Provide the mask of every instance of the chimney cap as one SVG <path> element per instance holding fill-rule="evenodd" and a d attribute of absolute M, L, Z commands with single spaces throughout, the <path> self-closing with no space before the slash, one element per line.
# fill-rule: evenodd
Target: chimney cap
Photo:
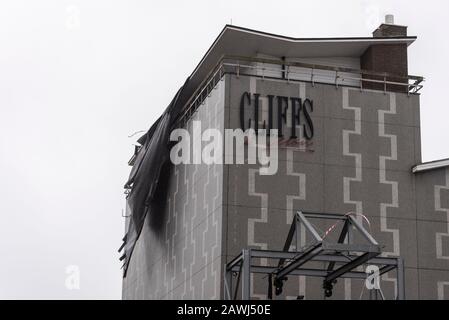
<path fill-rule="evenodd" d="M 394 22 L 394 15 L 392 14 L 388 14 L 386 15 L 385 16 L 385 24 L 389 24 L 392 25 L 396 24 Z"/>

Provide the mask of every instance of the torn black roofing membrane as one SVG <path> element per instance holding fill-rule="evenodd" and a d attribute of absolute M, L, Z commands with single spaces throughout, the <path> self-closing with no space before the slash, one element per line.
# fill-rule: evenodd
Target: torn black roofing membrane
<path fill-rule="evenodd" d="M 124 187 L 129 190 L 127 198 L 127 216 L 130 216 L 129 227 L 119 251 L 125 250 L 120 260 L 124 260 L 123 268 L 124 272 L 123 276 L 126 277 L 127 269 L 137 240 L 142 230 L 147 214 L 157 214 L 157 210 L 161 208 L 161 203 L 166 202 L 163 197 L 166 186 L 166 181 L 168 178 L 168 171 L 162 168 L 169 167 L 169 141 L 170 131 L 177 119 L 182 106 L 179 102 L 188 79 L 180 89 L 164 112 L 159 118 L 151 127 L 146 134 L 139 138 L 138 142 L 142 144 L 130 173 L 129 178 Z"/>

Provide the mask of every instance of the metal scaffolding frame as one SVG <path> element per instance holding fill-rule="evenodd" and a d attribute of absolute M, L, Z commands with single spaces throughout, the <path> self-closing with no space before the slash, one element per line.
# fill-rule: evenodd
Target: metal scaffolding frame
<path fill-rule="evenodd" d="M 331 297 L 333 286 L 338 278 L 367 279 L 368 273 L 355 270 L 359 266 L 368 264 L 377 266 L 379 270 L 379 276 L 395 269 L 397 274 L 396 289 L 396 299 L 401 300 L 405 299 L 404 284 L 404 265 L 402 257 L 378 257 L 381 253 L 381 247 L 366 229 L 350 214 L 345 215 L 322 213 L 309 213 L 298 211 L 294 217 L 282 251 L 251 249 L 246 249 L 226 265 L 224 284 L 224 299 L 238 299 L 239 287 L 241 287 L 241 298 L 245 300 L 251 299 L 251 274 L 266 274 L 269 280 L 268 293 L 268 299 L 272 298 L 273 285 L 277 296 L 281 294 L 283 285 L 288 275 L 295 276 L 323 277 L 323 288 L 326 297 Z M 340 220 L 344 223 L 337 242 L 330 242 L 326 236 L 321 237 L 307 218 Z M 305 247 L 301 247 L 301 225 L 307 233 L 312 236 L 313 242 Z M 277 266 L 269 266 L 255 263 L 257 258 L 277 261 Z M 321 262 L 328 267 L 320 268 L 308 268 L 304 265 L 310 262 Z M 356 232 L 364 239 L 367 243 L 352 243 Z M 378 292 L 371 292 L 370 297 L 379 297 Z M 233 275 L 237 275 L 237 282 L 233 284 Z M 289 251 L 293 247 L 297 250 Z M 379 295 L 383 298 L 382 291 Z"/>

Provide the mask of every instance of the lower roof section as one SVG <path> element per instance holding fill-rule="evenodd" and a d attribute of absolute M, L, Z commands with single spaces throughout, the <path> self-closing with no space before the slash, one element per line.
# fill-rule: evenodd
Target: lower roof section
<path fill-rule="evenodd" d="M 413 173 L 419 173 L 442 168 L 449 167 L 449 158 L 445 159 L 437 160 L 433 161 L 419 164 L 413 167 L 412 170 Z"/>

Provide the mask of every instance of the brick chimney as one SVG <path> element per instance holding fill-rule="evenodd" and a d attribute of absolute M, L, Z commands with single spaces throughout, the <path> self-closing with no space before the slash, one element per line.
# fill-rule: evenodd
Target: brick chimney
<path fill-rule="evenodd" d="M 386 81 L 397 82 L 402 82 L 407 83 L 407 80 L 403 77 L 407 77 L 408 73 L 407 50 L 407 44 L 377 44 L 369 47 L 364 53 L 361 58 L 361 66 L 362 70 L 371 71 L 389 74 Z M 384 23 L 379 26 L 373 33 L 373 38 L 400 38 L 407 37 L 407 26 L 394 25 L 394 17 L 391 15 L 387 15 Z M 384 84 L 380 83 L 364 82 L 363 87 L 369 89 L 384 90 Z M 408 90 L 406 86 L 396 85 L 387 85 L 387 91 L 404 92 Z M 385 80 L 382 76 L 366 75 L 362 78 L 380 80 Z"/>
<path fill-rule="evenodd" d="M 375 38 L 390 37 L 406 37 L 407 35 L 407 26 L 403 26 L 397 25 L 394 24 L 394 16 L 389 14 L 385 16 L 385 23 L 381 24 L 373 33 L 373 37 Z"/>

